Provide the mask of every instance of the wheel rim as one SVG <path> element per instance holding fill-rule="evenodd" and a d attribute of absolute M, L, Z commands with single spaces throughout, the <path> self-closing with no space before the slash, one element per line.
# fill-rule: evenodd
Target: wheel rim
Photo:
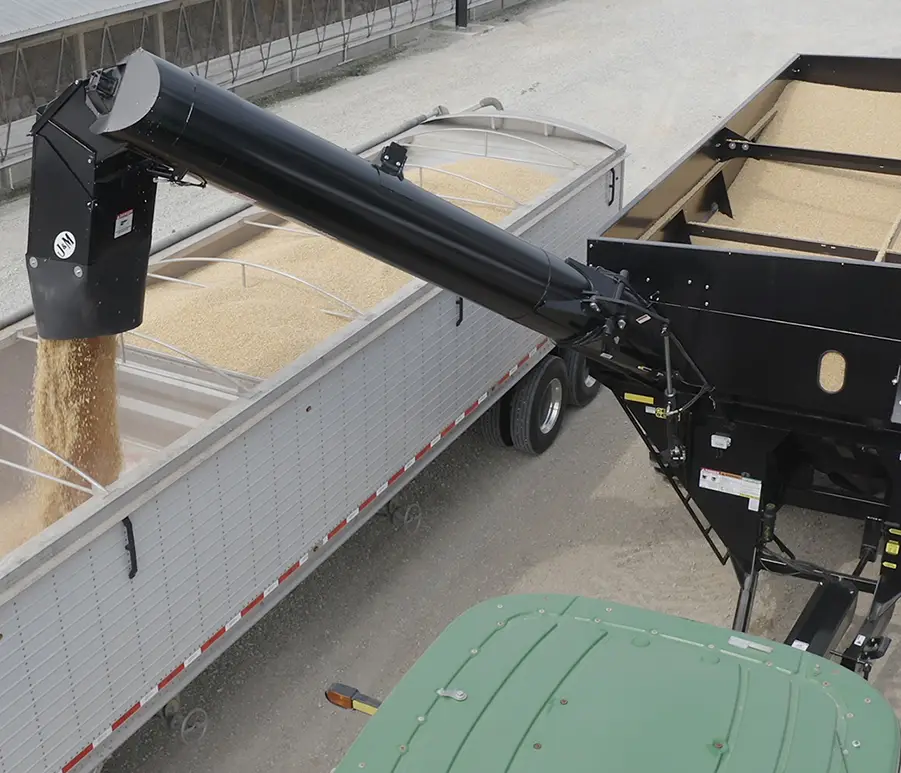
<path fill-rule="evenodd" d="M 554 378 L 546 388 L 543 401 L 544 407 L 544 411 L 543 418 L 540 424 L 539 429 L 542 434 L 548 434 L 555 426 L 562 410 L 563 392 L 562 382 L 558 378 Z"/>

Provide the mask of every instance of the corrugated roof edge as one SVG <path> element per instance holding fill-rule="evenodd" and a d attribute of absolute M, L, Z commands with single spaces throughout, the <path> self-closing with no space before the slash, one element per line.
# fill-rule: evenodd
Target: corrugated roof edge
<path fill-rule="evenodd" d="M 43 7 L 30 3 L 16 3 L 14 7 L 5 11 L 0 18 L 0 45 L 28 38 L 102 19 L 166 4 L 167 0 L 134 0 L 130 2 L 113 2 L 101 0 L 56 0 L 51 7 Z"/>

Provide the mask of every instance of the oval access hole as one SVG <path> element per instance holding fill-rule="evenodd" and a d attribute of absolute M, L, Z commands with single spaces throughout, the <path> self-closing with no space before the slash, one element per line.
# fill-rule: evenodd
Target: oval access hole
<path fill-rule="evenodd" d="M 827 351 L 821 356 L 818 375 L 818 382 L 821 389 L 829 394 L 834 394 L 840 392 L 845 383 L 846 371 L 846 361 L 844 356 L 840 353 L 836 351 Z"/>

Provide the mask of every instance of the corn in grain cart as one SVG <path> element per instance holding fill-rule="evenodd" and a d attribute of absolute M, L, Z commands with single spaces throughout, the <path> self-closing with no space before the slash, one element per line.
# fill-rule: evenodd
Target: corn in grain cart
<path fill-rule="evenodd" d="M 317 264 L 305 245 L 333 254 L 336 242 L 322 232 L 304 232 L 289 218 L 256 206 L 146 259 L 146 325 L 131 330 L 85 311 L 98 277 L 83 235 L 105 240 L 102 250 L 149 253 L 150 228 L 137 211 L 146 191 L 139 190 L 133 203 L 117 194 L 112 213 L 98 184 L 92 209 L 80 198 L 51 235 L 38 215 L 40 198 L 61 179 L 57 150 L 77 169 L 118 163 L 100 137 L 91 147 L 67 147 L 57 125 L 72 116 L 82 84 L 75 84 L 37 119 L 29 271 L 48 267 L 83 295 L 57 305 L 61 325 L 71 313 L 93 327 L 83 334 L 123 332 L 118 360 L 119 416 L 127 469 L 113 486 L 101 487 L 75 474 L 66 483 L 92 492 L 89 501 L 0 558 L 0 772 L 91 770 L 154 715 L 162 715 L 188 739 L 202 734 L 207 719 L 201 707 L 179 707 L 178 692 L 377 512 L 390 513 L 390 500 L 477 419 L 494 442 L 538 454 L 554 441 L 566 404 L 587 404 L 600 387 L 587 373 L 584 357 L 556 352 L 552 339 L 412 275 L 394 275 L 387 296 L 356 303 L 341 289 L 309 281 L 304 269 Z M 621 207 L 624 147 L 613 139 L 563 122 L 480 107 L 457 115 L 444 111 L 392 138 L 408 152 L 408 179 L 516 234 L 540 248 L 571 252 Z M 250 293 L 291 293 L 290 304 L 333 321 L 316 340 L 297 341 L 298 354 L 269 328 L 239 329 L 228 313 L 209 320 L 227 335 L 250 335 L 272 357 L 252 372 L 233 367 L 167 327 L 166 302 L 183 316 L 217 293 Z M 56 337 L 41 317 L 25 319 L 2 332 L 0 359 L 6 389 L 0 412 L 0 491 L 5 519 L 21 519 L 31 441 L 26 417 L 38 337 Z M 512 165 L 532 181 L 525 193 L 479 168 Z M 297 252 L 299 262 L 285 268 L 285 254 Z M 187 303 L 171 297 L 175 291 L 193 294 Z M 378 148 L 362 157 L 378 161 Z"/>

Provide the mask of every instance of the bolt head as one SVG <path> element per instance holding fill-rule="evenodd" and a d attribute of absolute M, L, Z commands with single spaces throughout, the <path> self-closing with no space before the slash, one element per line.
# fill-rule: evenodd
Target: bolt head
<path fill-rule="evenodd" d="M 80 279 L 83 275 L 83 270 L 81 266 L 75 266 L 74 269 L 74 275 Z"/>
<path fill-rule="evenodd" d="M 38 264 L 37 258 L 33 257 L 32 256 L 29 260 L 29 264 L 31 268 L 36 268 Z"/>

